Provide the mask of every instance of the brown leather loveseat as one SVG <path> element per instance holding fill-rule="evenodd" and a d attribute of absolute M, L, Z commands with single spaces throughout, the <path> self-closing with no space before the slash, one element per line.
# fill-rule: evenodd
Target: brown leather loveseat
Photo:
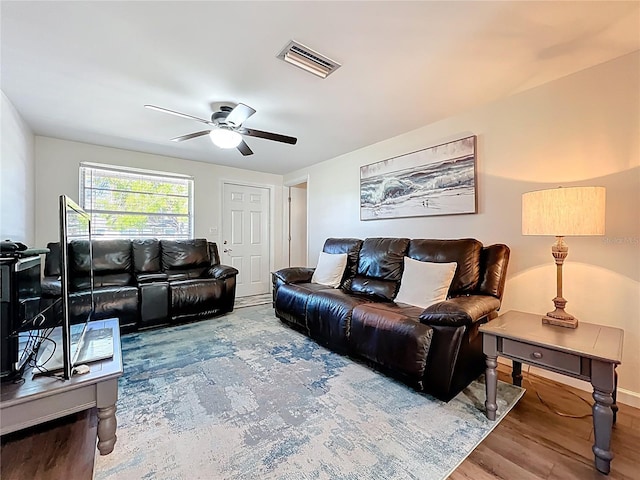
<path fill-rule="evenodd" d="M 329 254 L 347 254 L 346 268 L 338 288 L 310 282 L 315 269 L 298 267 L 286 268 L 272 274 L 275 313 L 283 322 L 303 332 L 320 343 L 336 351 L 356 357 L 420 390 L 447 402 L 482 373 L 485 367 L 479 326 L 496 316 L 501 303 L 510 251 L 506 245 L 498 244 L 485 247 L 475 239 L 442 240 L 395 238 L 370 238 L 363 240 L 349 238 L 329 238 L 322 249 Z M 456 262 L 455 271 L 445 300 L 424 308 L 394 302 L 401 283 L 405 256 L 421 262 L 447 263 Z"/>

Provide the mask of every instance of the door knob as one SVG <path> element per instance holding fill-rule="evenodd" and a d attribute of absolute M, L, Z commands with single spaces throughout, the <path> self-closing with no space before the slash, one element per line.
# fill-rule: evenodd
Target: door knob
<path fill-rule="evenodd" d="M 232 251 L 232 249 L 225 249 L 224 248 L 223 253 L 228 253 Z"/>

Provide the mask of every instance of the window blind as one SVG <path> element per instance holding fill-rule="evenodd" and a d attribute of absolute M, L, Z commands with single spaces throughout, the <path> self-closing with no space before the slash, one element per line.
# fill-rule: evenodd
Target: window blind
<path fill-rule="evenodd" d="M 92 217 L 92 235 L 97 238 L 150 238 L 183 239 L 193 238 L 193 178 L 189 176 L 87 163 L 81 163 L 80 168 L 80 204 Z"/>

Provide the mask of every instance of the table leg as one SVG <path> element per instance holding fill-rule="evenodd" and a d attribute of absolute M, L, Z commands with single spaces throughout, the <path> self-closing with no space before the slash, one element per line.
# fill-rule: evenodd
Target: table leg
<path fill-rule="evenodd" d="M 486 395 L 485 407 L 486 409 L 486 415 L 489 420 L 496 420 L 497 402 L 497 373 L 496 369 L 497 365 L 497 338 L 494 336 L 483 334 L 483 351 L 486 356 L 486 364 L 487 366 L 485 375 Z"/>
<path fill-rule="evenodd" d="M 116 434 L 117 424 L 116 415 L 116 405 L 118 394 L 118 386 L 117 379 L 114 379 L 96 384 L 97 392 L 97 408 L 98 424 L 97 428 L 98 442 L 97 446 L 101 455 L 106 455 L 112 452 L 117 439 Z"/>
<path fill-rule="evenodd" d="M 617 420 L 618 405 L 617 404 L 617 394 L 618 378 L 618 374 L 616 369 L 616 366 L 614 366 L 614 388 L 612 396 L 613 400 L 613 403 L 611 407 L 613 414 L 613 424 L 615 424 Z"/>
<path fill-rule="evenodd" d="M 613 396 L 615 380 L 615 370 L 613 364 L 592 360 L 591 382 L 594 390 L 593 397 L 595 402 L 593 406 L 593 417 L 595 442 L 592 449 L 595 456 L 595 464 L 598 471 L 605 474 L 609 474 L 610 470 L 610 463 L 613 457 L 610 447 L 614 414 L 612 408 L 614 403 Z"/>
<path fill-rule="evenodd" d="M 116 434 L 117 422 L 115 414 L 116 410 L 116 405 L 112 405 L 104 408 L 98 408 L 97 414 L 98 418 L 98 424 L 97 428 L 98 442 L 97 447 L 101 455 L 106 455 L 112 452 L 117 439 Z"/>
<path fill-rule="evenodd" d="M 512 374 L 513 384 L 520 387 L 522 386 L 522 363 L 514 360 L 512 362 Z"/>

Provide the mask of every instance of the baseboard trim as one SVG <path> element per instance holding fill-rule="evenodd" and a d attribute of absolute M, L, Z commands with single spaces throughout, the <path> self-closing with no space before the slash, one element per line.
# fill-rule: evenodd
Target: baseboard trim
<path fill-rule="evenodd" d="M 589 382 L 576 379 L 535 367 L 531 366 L 529 371 L 533 374 L 542 377 L 573 387 L 586 392 L 593 392 L 592 388 Z M 636 392 L 618 387 L 617 402 L 623 404 L 640 409 L 640 392 Z M 497 362 L 509 366 L 511 369 L 511 361 L 503 357 L 499 357 Z M 523 364 L 523 372 L 529 367 L 525 364 Z"/>

